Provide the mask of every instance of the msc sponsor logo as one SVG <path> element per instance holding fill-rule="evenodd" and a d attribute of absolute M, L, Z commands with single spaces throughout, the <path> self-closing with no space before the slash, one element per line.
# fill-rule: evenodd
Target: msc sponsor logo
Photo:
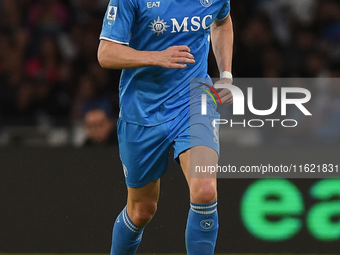
<path fill-rule="evenodd" d="M 208 29 L 212 23 L 213 21 L 213 16 L 209 14 L 210 15 L 207 15 L 202 18 L 198 16 L 191 17 L 184 17 L 182 21 L 181 19 L 180 21 L 175 18 L 171 18 L 172 26 L 171 34 L 172 33 L 188 32 L 191 31 L 196 32 L 202 28 L 204 29 Z M 158 18 L 158 19 L 151 22 L 149 26 L 154 33 L 157 33 L 157 35 L 163 34 L 170 26 L 165 21 L 159 17 Z"/>
<path fill-rule="evenodd" d="M 165 33 L 163 32 L 168 31 L 165 29 L 171 26 L 167 25 L 167 21 L 166 23 L 163 18 L 162 21 L 159 16 L 158 19 L 153 21 L 149 26 L 154 33 L 158 33 L 157 34 L 158 37 L 159 35 Z"/>
<path fill-rule="evenodd" d="M 209 28 L 213 20 L 213 16 L 209 14 L 202 18 L 198 16 L 195 16 L 190 19 L 190 17 L 184 17 L 184 19 L 180 22 L 175 18 L 171 18 L 172 24 L 172 29 L 171 33 L 187 32 L 192 31 L 196 32 L 197 31 L 201 28 L 205 29 Z M 208 20 L 212 21 L 211 22 L 208 26 L 207 21 Z"/>

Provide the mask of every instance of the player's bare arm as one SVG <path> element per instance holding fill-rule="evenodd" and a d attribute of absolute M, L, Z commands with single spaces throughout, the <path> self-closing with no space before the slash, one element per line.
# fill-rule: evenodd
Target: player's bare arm
<path fill-rule="evenodd" d="M 103 68 L 114 69 L 119 69 L 136 68 L 150 66 L 160 66 L 165 68 L 176 69 L 182 69 L 187 67 L 187 64 L 195 64 L 194 56 L 190 52 L 190 48 L 184 45 L 180 46 L 174 46 L 170 47 L 165 50 L 161 51 L 139 51 L 127 46 L 113 42 L 105 40 L 101 40 L 98 50 L 98 60 L 100 64 Z"/>
<path fill-rule="evenodd" d="M 220 73 L 226 71 L 231 73 L 232 62 L 233 48 L 233 43 L 234 39 L 233 30 L 232 20 L 230 14 L 224 19 L 219 21 L 215 20 L 211 27 L 211 37 L 213 50 L 217 63 Z M 227 89 L 222 89 L 224 90 L 219 91 L 219 94 L 223 103 L 226 104 L 231 104 L 233 99 L 231 92 Z M 223 78 L 217 82 L 221 84 L 226 83 L 232 84 L 232 80 L 228 78 Z"/>

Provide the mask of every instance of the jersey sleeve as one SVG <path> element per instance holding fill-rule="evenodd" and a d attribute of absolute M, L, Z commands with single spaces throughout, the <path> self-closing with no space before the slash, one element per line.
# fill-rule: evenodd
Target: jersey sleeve
<path fill-rule="evenodd" d="M 230 11 L 230 0 L 226 0 L 225 2 L 226 2 L 223 6 L 219 13 L 218 14 L 216 19 L 218 20 L 222 20 L 224 19 L 229 15 Z"/>
<path fill-rule="evenodd" d="M 107 10 L 104 17 L 102 29 L 100 36 L 100 39 L 102 39 L 128 45 L 130 40 L 130 36 L 131 28 L 133 22 L 135 18 L 135 10 L 134 3 L 130 0 L 110 0 Z"/>

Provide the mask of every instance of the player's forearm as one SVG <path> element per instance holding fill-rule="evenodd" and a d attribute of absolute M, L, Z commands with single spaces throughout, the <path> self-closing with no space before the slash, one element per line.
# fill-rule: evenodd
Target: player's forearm
<path fill-rule="evenodd" d="M 148 66 L 157 65 L 157 61 L 156 58 L 157 52 L 145 51 L 138 51 L 132 48 L 123 45 L 108 41 L 101 40 L 98 50 L 98 60 L 100 64 L 103 68 L 114 69 L 122 69 L 143 67 Z"/>
<path fill-rule="evenodd" d="M 234 38 L 233 31 L 232 20 L 230 15 L 224 20 L 220 21 L 216 21 L 212 24 L 211 31 L 211 36 L 213 51 L 216 58 L 217 64 L 220 72 L 227 71 L 231 72 L 232 65 L 233 45 Z"/>
<path fill-rule="evenodd" d="M 98 60 L 100 64 L 103 68 L 115 69 L 119 69 L 136 68 L 150 66 L 160 66 L 165 68 L 178 69 L 182 69 L 187 67 L 187 64 L 195 64 L 194 56 L 190 52 L 190 48 L 184 45 L 172 46 L 162 51 L 139 51 L 129 47 L 119 44 L 105 40 L 101 40 L 98 50 Z"/>

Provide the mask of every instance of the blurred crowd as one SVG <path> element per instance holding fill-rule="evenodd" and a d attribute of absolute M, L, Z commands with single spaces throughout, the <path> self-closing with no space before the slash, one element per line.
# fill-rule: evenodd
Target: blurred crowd
<path fill-rule="evenodd" d="M 39 120 L 39 115 L 45 115 L 51 117 L 56 121 L 56 125 L 63 125 L 72 121 L 77 121 L 82 119 L 85 112 L 94 107 L 103 108 L 114 116 L 117 112 L 117 97 L 118 89 L 117 84 L 119 79 L 120 71 L 108 71 L 101 68 L 98 63 L 96 56 L 102 19 L 108 1 L 79 0 L 69 1 L 51 0 L 47 1 L 41 0 L 0 0 L 0 79 L 1 89 L 0 100 L 1 106 L 0 117 L 6 124 L 23 125 L 35 125 Z"/>
<path fill-rule="evenodd" d="M 44 126 L 61 127 L 76 130 L 75 126 L 82 122 L 89 111 L 102 110 L 109 119 L 115 121 L 118 116 L 118 87 L 120 70 L 105 70 L 100 67 L 97 60 L 98 39 L 108 0 L 0 0 L 0 126 L 5 127 L 31 127 Z M 235 77 L 259 77 L 263 78 L 282 77 L 306 77 L 311 78 L 340 77 L 340 3 L 335 0 L 244 0 L 231 2 L 235 34 L 233 73 Z M 313 130 L 306 124 L 300 134 L 315 133 L 320 141 L 340 142 L 340 85 L 310 85 L 308 88 L 314 91 L 317 96 L 312 107 L 318 106 L 317 117 L 320 121 L 320 125 L 313 125 Z M 212 53 L 209 58 L 209 74 L 213 77 L 220 76 Z"/>

